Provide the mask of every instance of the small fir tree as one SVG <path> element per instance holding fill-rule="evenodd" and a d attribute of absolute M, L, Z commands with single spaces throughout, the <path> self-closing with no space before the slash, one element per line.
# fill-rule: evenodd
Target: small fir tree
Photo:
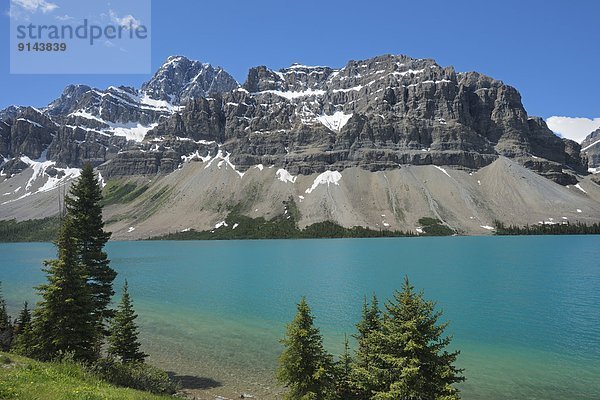
<path fill-rule="evenodd" d="M 6 304 L 2 294 L 1 287 L 1 281 L 0 283 L 0 350 L 5 351 L 10 350 L 13 337 L 13 327 L 11 321 L 6 309 Z"/>
<path fill-rule="evenodd" d="M 335 398 L 335 391 L 333 373 L 333 359 L 324 349 L 319 329 L 313 325 L 313 315 L 304 297 L 297 306 L 297 313 L 293 321 L 288 325 L 285 338 L 281 342 L 285 348 L 279 358 L 279 366 L 277 374 L 277 379 L 289 389 L 285 398 L 291 400 L 322 400 Z"/>
<path fill-rule="evenodd" d="M 15 330 L 14 328 L 15 335 L 11 351 L 26 356 L 30 355 L 31 350 L 35 342 L 32 334 L 31 325 L 32 317 L 26 301 L 15 323 Z"/>
<path fill-rule="evenodd" d="M 82 361 L 91 361 L 97 358 L 97 351 L 98 333 L 94 315 L 94 304 L 87 282 L 86 270 L 78 257 L 74 225 L 73 221 L 68 215 L 64 220 L 56 243 L 58 248 L 58 258 L 45 262 L 48 283 L 36 288 L 42 299 L 35 310 L 32 326 L 34 342 L 33 348 L 29 350 L 35 357 L 44 360 L 51 359 L 70 353 L 75 360 Z"/>
<path fill-rule="evenodd" d="M 464 380 L 463 371 L 453 366 L 460 352 L 448 352 L 446 349 L 451 342 L 451 338 L 443 335 L 448 323 L 439 323 L 441 312 L 435 310 L 435 303 L 425 299 L 422 291 L 417 293 L 406 277 L 402 289 L 395 293 L 393 299 L 386 304 L 386 311 L 379 330 L 372 332 L 366 340 L 375 353 L 367 370 L 372 390 L 370 398 L 377 400 L 413 399 L 450 400 L 460 399 L 459 392 L 453 385 Z"/>
<path fill-rule="evenodd" d="M 28 302 L 24 302 L 23 307 L 20 312 L 14 324 L 14 329 L 15 335 L 19 335 L 26 327 L 30 326 L 31 320 L 31 313 L 28 307 Z"/>
<path fill-rule="evenodd" d="M 109 345 L 108 353 L 121 359 L 122 363 L 143 362 L 147 355 L 140 351 L 140 344 L 138 338 L 139 332 L 135 320 L 137 317 L 134 310 L 132 301 L 128 292 L 128 284 L 125 280 L 122 297 L 111 324 L 110 335 L 108 339 Z"/>

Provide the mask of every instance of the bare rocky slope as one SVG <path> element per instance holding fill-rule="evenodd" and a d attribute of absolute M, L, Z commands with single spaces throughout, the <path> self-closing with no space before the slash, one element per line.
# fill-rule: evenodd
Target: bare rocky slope
<path fill-rule="evenodd" d="M 82 85 L 67 86 L 62 96 L 43 109 L 13 107 L 0 111 L 0 219 L 31 219 L 57 214 L 60 191 L 79 175 L 79 169 L 86 161 L 96 165 L 109 197 L 105 215 L 117 239 L 136 239 L 189 229 L 204 230 L 218 226 L 233 208 L 250 217 L 273 217 L 285 213 L 283 203 L 292 199 L 298 208 L 300 227 L 327 220 L 348 226 L 419 231 L 419 218 L 434 217 L 463 234 L 487 234 L 495 219 L 511 224 L 559 223 L 567 221 L 599 222 L 600 218 L 600 188 L 587 171 L 594 159 L 593 134 L 581 145 L 555 136 L 541 118 L 527 116 L 517 89 L 476 72 L 458 73 L 451 67 L 441 67 L 432 60 L 387 55 L 361 61 L 351 61 L 341 69 L 295 65 L 276 72 L 263 66 L 250 69 L 246 82 L 240 86 L 225 70 L 179 56 L 171 57 L 142 88 L 114 87 L 101 90 Z"/>
<path fill-rule="evenodd" d="M 600 128 L 587 136 L 581 145 L 582 149 L 582 153 L 588 160 L 589 171 L 595 173 L 600 172 Z"/>

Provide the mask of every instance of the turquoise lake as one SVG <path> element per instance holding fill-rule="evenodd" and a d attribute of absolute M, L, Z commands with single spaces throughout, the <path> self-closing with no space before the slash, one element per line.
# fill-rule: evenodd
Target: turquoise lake
<path fill-rule="evenodd" d="M 119 273 L 115 286 L 120 287 L 127 278 L 139 319 L 144 350 L 151 355 L 150 362 L 180 375 L 207 378 L 193 381 L 200 386 L 213 386 L 206 394 L 233 397 L 245 392 L 264 399 L 279 398 L 280 391 L 273 379 L 285 325 L 293 318 L 297 301 L 304 295 L 311 306 L 329 351 L 337 355 L 342 349 L 344 334 L 354 334 L 364 296 L 375 294 L 382 300 L 389 297 L 401 284 L 405 275 L 444 311 L 442 319 L 452 321 L 446 331 L 454 336 L 453 347 L 462 351 L 457 364 L 466 369 L 467 380 L 461 387 L 465 399 L 600 399 L 600 236 L 547 236 L 543 237 L 459 237 L 325 240 L 223 241 L 153 242 L 112 242 L 106 247 L 113 266 Z M 55 255 L 52 244 L 0 244 L 0 282 L 10 310 L 14 315 L 24 300 L 34 303 L 37 298 L 32 287 L 45 281 L 40 262 Z"/>

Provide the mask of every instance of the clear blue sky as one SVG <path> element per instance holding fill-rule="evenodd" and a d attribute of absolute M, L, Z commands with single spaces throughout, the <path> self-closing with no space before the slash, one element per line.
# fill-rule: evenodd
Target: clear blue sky
<path fill-rule="evenodd" d="M 342 67 L 349 59 L 362 59 L 386 53 L 403 54 L 421 58 L 435 58 L 442 66 L 453 65 L 459 71 L 477 70 L 519 88 L 529 114 L 547 117 L 554 115 L 600 117 L 600 1 L 594 0 L 517 0 L 492 1 L 476 0 L 439 1 L 391 0 L 370 2 L 327 0 L 276 1 L 270 0 L 238 1 L 152 0 L 152 68 L 157 69 L 168 55 L 177 54 L 222 66 L 241 82 L 245 80 L 248 68 L 263 64 L 276 69 L 296 63 Z M 43 106 L 59 95 L 68 83 L 82 83 L 102 88 L 112 85 L 139 86 L 149 75 L 9 75 L 8 46 L 9 19 L 5 12 L 9 6 L 7 0 L 3 0 L 0 31 L 5 39 L 0 41 L 0 108 L 13 104 Z"/>

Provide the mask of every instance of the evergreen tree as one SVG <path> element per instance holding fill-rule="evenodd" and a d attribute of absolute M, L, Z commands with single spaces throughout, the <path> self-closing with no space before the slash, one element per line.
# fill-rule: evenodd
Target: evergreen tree
<path fill-rule="evenodd" d="M 125 280 L 122 297 L 111 324 L 110 335 L 108 339 L 109 345 L 108 353 L 112 355 L 120 358 L 123 363 L 142 362 L 148 356 L 140 351 L 140 344 L 138 340 L 138 336 L 139 332 L 135 320 L 137 316 L 134 311 L 132 302 L 128 290 L 128 284 Z"/>
<path fill-rule="evenodd" d="M 289 389 L 285 398 L 291 400 L 322 400 L 335 398 L 335 391 L 333 377 L 333 359 L 324 349 L 319 329 L 313 325 L 313 315 L 304 297 L 297 306 L 297 313 L 294 319 L 287 327 L 286 337 L 280 342 L 286 347 L 279 358 L 279 366 L 277 374 L 277 379 Z"/>
<path fill-rule="evenodd" d="M 0 283 L 0 350 L 4 351 L 8 351 L 10 349 L 13 337 L 13 329 L 10 318 L 7 312 L 6 308 L 6 304 L 2 294 L 1 287 L 1 281 Z"/>
<path fill-rule="evenodd" d="M 352 369 L 352 363 L 353 361 L 350 355 L 350 350 L 347 336 L 345 334 L 344 341 L 344 351 L 336 365 L 336 379 L 337 397 L 341 400 L 351 400 L 356 398 L 353 391 L 351 379 Z"/>
<path fill-rule="evenodd" d="M 78 256 L 76 234 L 73 220 L 68 215 L 63 221 L 57 244 L 59 258 L 45 262 L 48 283 L 37 287 L 42 299 L 35 310 L 32 326 L 34 342 L 28 351 L 37 358 L 44 360 L 51 359 L 71 352 L 75 360 L 82 361 L 92 361 L 98 356 L 96 351 L 98 339 L 97 327 L 95 323 L 93 299 L 87 281 L 87 271 L 82 264 Z"/>
<path fill-rule="evenodd" d="M 452 385 L 465 380 L 461 370 L 453 366 L 460 352 L 448 352 L 446 349 L 452 338 L 442 336 L 448 323 L 438 323 L 441 313 L 435 310 L 435 303 L 424 299 L 423 291 L 416 293 L 406 277 L 402 290 L 395 293 L 393 299 L 386 304 L 386 311 L 379 330 L 371 333 L 367 341 L 375 353 L 368 370 L 368 378 L 371 384 L 371 399 L 380 400 L 414 399 L 441 400 L 454 400 L 460 398 L 458 390 Z"/>
<path fill-rule="evenodd" d="M 356 325 L 358 333 L 356 337 L 358 345 L 350 379 L 352 389 L 358 399 L 364 399 L 369 398 L 370 394 L 374 389 L 374 381 L 371 372 L 371 368 L 372 360 L 378 351 L 374 343 L 370 338 L 373 333 L 380 331 L 382 323 L 382 318 L 377 297 L 373 295 L 370 305 L 365 297 L 363 305 L 361 321 Z"/>
<path fill-rule="evenodd" d="M 116 276 L 116 272 L 109 266 L 108 256 L 103 249 L 110 237 L 110 233 L 104 231 L 104 223 L 102 217 L 102 190 L 91 165 L 87 163 L 84 167 L 78 181 L 72 185 L 69 194 L 65 200 L 68 214 L 73 220 L 74 235 L 77 239 L 77 253 L 83 266 L 85 267 L 92 296 L 98 325 L 101 325 L 104 319 L 111 316 L 112 312 L 107 308 L 114 293 L 112 284 Z"/>
<path fill-rule="evenodd" d="M 14 328 L 15 335 L 19 335 L 26 327 L 30 326 L 31 320 L 31 313 L 28 307 L 28 302 L 24 302 L 23 307 L 15 321 Z"/>
<path fill-rule="evenodd" d="M 368 367 L 369 352 L 369 348 L 367 340 L 368 337 L 372 332 L 377 331 L 381 328 L 381 313 L 376 295 L 373 295 L 370 305 L 367 301 L 366 296 L 363 305 L 361 321 L 357 325 L 358 334 L 356 338 L 358 342 L 357 358 L 357 362 L 364 367 Z"/>
<path fill-rule="evenodd" d="M 15 322 L 15 330 L 14 328 L 15 335 L 11 351 L 23 355 L 28 356 L 34 344 L 34 340 L 31 327 L 31 322 L 32 318 L 30 310 L 28 308 L 28 303 L 25 301 L 24 306 Z"/>

